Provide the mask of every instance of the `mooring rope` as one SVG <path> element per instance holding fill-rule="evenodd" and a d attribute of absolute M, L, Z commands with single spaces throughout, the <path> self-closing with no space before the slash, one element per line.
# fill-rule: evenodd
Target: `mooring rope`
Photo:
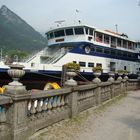
<path fill-rule="evenodd" d="M 78 76 L 82 79 L 87 82 L 92 82 L 88 80 L 85 78 L 85 77 L 80 74 L 80 72 L 75 72 L 77 73 L 77 77 Z"/>
<path fill-rule="evenodd" d="M 32 73 L 39 74 L 45 76 L 47 76 L 58 79 L 61 79 L 61 77 L 49 75 L 50 74 L 45 74 L 34 72 Z"/>

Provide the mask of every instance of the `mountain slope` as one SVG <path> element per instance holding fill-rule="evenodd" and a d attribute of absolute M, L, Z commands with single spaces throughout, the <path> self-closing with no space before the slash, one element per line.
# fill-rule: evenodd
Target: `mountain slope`
<path fill-rule="evenodd" d="M 5 6 L 2 6 L 0 10 L 0 48 L 2 48 L 5 50 L 3 51 L 14 50 L 21 50 L 29 52 L 31 52 L 35 50 L 39 50 L 46 46 L 45 45 L 46 41 L 44 37 L 36 31 L 22 19 L 10 10 Z"/>

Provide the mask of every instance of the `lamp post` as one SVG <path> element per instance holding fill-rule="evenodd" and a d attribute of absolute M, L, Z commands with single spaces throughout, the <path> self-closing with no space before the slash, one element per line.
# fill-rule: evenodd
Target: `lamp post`
<path fill-rule="evenodd" d="M 17 62 L 18 62 L 18 55 L 14 55 L 14 61 Z"/>

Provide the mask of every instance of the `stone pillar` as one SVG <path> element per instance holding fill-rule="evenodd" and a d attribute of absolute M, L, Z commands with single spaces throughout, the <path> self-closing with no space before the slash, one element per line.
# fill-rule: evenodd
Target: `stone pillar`
<path fill-rule="evenodd" d="M 28 133 L 27 116 L 27 102 L 30 96 L 31 95 L 28 95 L 25 87 L 22 83 L 18 82 L 19 78 L 23 76 L 25 73 L 24 69 L 23 71 L 23 66 L 19 65 L 15 64 L 17 65 L 11 65 L 10 68 L 12 68 L 8 70 L 8 74 L 12 77 L 13 81 L 6 86 L 5 87 L 5 95 L 11 97 L 11 98 L 13 101 L 13 103 L 8 110 L 6 115 L 7 117 L 8 123 L 10 124 L 12 136 L 11 139 L 14 140 L 24 140 L 28 137 Z"/>
<path fill-rule="evenodd" d="M 97 85 L 99 86 L 95 89 L 96 97 L 96 105 L 100 105 L 101 103 L 101 88 L 99 84 Z"/>
<path fill-rule="evenodd" d="M 11 140 L 11 127 L 10 129 L 9 124 L 7 124 L 5 108 L 3 108 L 0 113 L 0 140 Z"/>
<path fill-rule="evenodd" d="M 71 116 L 70 117 L 72 118 L 78 115 L 78 100 L 77 102 L 78 98 L 78 91 L 74 91 L 70 94 L 69 98 L 69 102 L 71 109 Z"/>
<path fill-rule="evenodd" d="M 127 80 L 125 79 L 123 79 L 123 94 L 126 95 L 127 93 Z"/>
<path fill-rule="evenodd" d="M 114 82 L 113 81 L 110 87 L 111 89 L 111 98 L 114 98 Z"/>
<path fill-rule="evenodd" d="M 138 91 L 140 88 L 140 74 L 138 74 L 138 76 L 137 81 L 138 79 L 137 86 Z"/>
<path fill-rule="evenodd" d="M 98 85 L 99 86 L 95 89 L 96 97 L 96 105 L 100 105 L 101 103 L 101 89 L 100 85 L 101 81 L 98 77 L 102 74 L 100 73 L 94 73 L 95 77 L 92 81 L 93 83 Z"/>
<path fill-rule="evenodd" d="M 120 84 L 120 94 L 123 94 L 123 90 L 124 92 L 123 87 L 124 89 L 123 85 L 123 81 L 121 81 Z"/>

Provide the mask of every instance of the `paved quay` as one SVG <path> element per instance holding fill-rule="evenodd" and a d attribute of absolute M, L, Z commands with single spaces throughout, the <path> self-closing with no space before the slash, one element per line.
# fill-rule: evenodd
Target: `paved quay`
<path fill-rule="evenodd" d="M 65 120 L 51 126 L 40 131 L 30 138 L 30 140 L 140 140 L 140 90 L 138 91 L 130 91 L 128 95 L 124 98 L 117 99 L 113 102 L 111 102 L 106 105 L 95 110 L 96 109 L 90 109 L 86 111 L 83 112 L 75 118 Z"/>

